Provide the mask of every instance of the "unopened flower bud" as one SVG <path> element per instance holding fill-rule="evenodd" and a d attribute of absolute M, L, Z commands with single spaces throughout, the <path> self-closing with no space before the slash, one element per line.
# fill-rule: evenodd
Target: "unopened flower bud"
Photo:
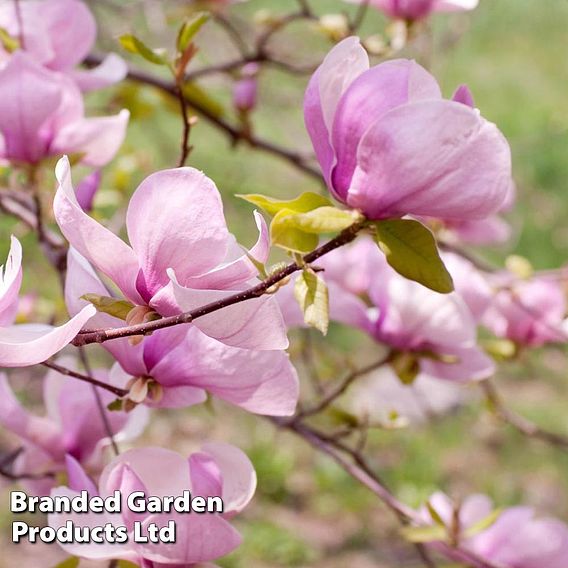
<path fill-rule="evenodd" d="M 259 65 L 256 63 L 250 63 L 242 67 L 241 74 L 241 78 L 234 84 L 233 93 L 233 104 L 236 109 L 241 112 L 249 112 L 255 108 L 257 101 L 258 84 L 257 83 L 257 76 L 259 69 Z"/>

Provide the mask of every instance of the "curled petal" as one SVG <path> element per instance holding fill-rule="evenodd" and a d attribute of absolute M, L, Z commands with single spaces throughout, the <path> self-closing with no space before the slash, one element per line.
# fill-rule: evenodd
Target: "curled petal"
<path fill-rule="evenodd" d="M 22 250 L 21 245 L 17 238 L 13 236 L 11 238 L 11 246 L 5 267 L 0 267 L 0 326 L 6 326 L 12 324 L 15 318 L 18 307 L 18 296 L 22 280 L 22 269 L 21 265 L 22 257 Z"/>
<path fill-rule="evenodd" d="M 101 89 L 121 81 L 126 77 L 128 70 L 126 62 L 119 56 L 113 53 L 109 53 L 105 58 L 100 65 L 88 70 L 76 70 L 71 72 L 71 76 L 82 91 L 89 91 Z"/>
<path fill-rule="evenodd" d="M 59 327 L 29 324 L 23 325 L 16 325 L 6 328 L 0 328 L 0 365 L 7 367 L 23 367 L 37 364 L 45 361 L 68 345 L 82 328 L 96 313 L 94 306 L 87 306 L 65 324 Z"/>

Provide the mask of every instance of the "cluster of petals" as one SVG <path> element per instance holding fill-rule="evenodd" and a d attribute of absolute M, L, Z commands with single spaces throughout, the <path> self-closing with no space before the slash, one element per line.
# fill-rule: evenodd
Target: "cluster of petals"
<path fill-rule="evenodd" d="M 382 11 L 391 18 L 412 21 L 422 19 L 434 12 L 447 12 L 466 11 L 475 9 L 478 4 L 478 0 L 370 0 L 370 5 L 374 6 Z M 364 0 L 350 0 L 357 3 L 362 3 Z"/>
<path fill-rule="evenodd" d="M 439 294 L 401 276 L 390 267 L 374 242 L 369 238 L 360 238 L 352 245 L 335 250 L 322 259 L 323 276 L 329 288 L 330 306 L 330 316 L 333 320 L 361 329 L 379 342 L 397 351 L 415 354 L 420 363 L 420 371 L 435 378 L 457 381 L 479 380 L 489 377 L 495 368 L 491 360 L 478 346 L 476 341 L 477 331 L 476 321 L 466 303 L 458 293 Z M 290 325 L 299 325 L 302 321 L 302 315 L 294 302 L 291 286 L 286 286 L 278 295 L 286 321 Z"/>
<path fill-rule="evenodd" d="M 114 116 L 86 118 L 82 94 L 78 87 L 67 75 L 47 69 L 37 62 L 27 53 L 19 51 L 12 55 L 7 63 L 0 71 L 0 96 L 3 102 L 0 114 L 0 157 L 11 162 L 36 164 L 45 158 L 66 153 L 77 155 L 86 166 L 100 167 L 109 162 L 117 152 L 125 136 L 129 113 L 125 110 Z"/>
<path fill-rule="evenodd" d="M 490 278 L 495 290 L 490 306 L 484 315 L 482 321 L 496 336 L 506 338 L 522 346 L 537 347 L 553 342 L 565 342 L 567 338 L 566 320 L 567 310 L 566 293 L 561 282 L 557 279 L 537 276 L 524 280 L 509 273 L 498 273 Z"/>
<path fill-rule="evenodd" d="M 65 74 L 71 79 L 84 91 L 98 89 L 122 80 L 127 74 L 127 65 L 117 54 L 109 54 L 99 66 L 91 70 L 75 69 L 89 54 L 95 43 L 97 31 L 96 21 L 85 3 L 80 0 L 28 0 L 20 2 L 9 0 L 0 5 L 0 27 L 20 44 L 16 50 L 11 52 L 0 46 L 0 67 L 9 62 L 14 53 L 24 52 L 34 61 L 47 69 Z"/>
<path fill-rule="evenodd" d="M 4 267 L 0 268 L 0 366 L 7 367 L 23 367 L 37 364 L 48 359 L 69 344 L 81 329 L 96 312 L 94 306 L 85 306 L 79 311 L 66 323 L 59 327 L 42 324 L 14 324 L 19 304 L 19 295 L 22 279 L 22 249 L 18 240 L 12 236 L 10 252 Z"/>
<path fill-rule="evenodd" d="M 201 451 L 191 454 L 187 459 L 175 452 L 166 449 L 150 447 L 130 450 L 117 457 L 103 470 L 97 488 L 76 461 L 68 459 L 69 487 L 58 487 L 52 491 L 52 496 L 62 495 L 72 497 L 86 489 L 90 495 L 110 496 L 118 489 L 124 498 L 135 491 L 142 491 L 147 495 L 162 497 L 168 496 L 177 497 L 189 489 L 192 497 L 220 497 L 223 502 L 223 513 L 134 513 L 124 504 L 120 513 L 50 514 L 48 520 L 50 526 L 58 528 L 70 520 L 78 526 L 100 526 L 109 523 L 116 527 L 125 526 L 131 532 L 135 521 L 140 522 L 143 528 L 152 523 L 162 527 L 172 520 L 176 523 L 176 543 L 136 543 L 132 537 L 124 544 L 73 543 L 60 545 L 71 555 L 96 560 L 123 559 L 147 568 L 172 567 L 186 568 L 198 563 L 210 561 L 227 554 L 240 545 L 241 537 L 228 521 L 244 509 L 254 494 L 256 487 L 256 474 L 251 463 L 244 453 L 237 448 L 227 444 L 210 443 L 203 446 Z"/>
<path fill-rule="evenodd" d="M 34 476 L 24 480 L 27 489 L 37 494 L 48 495 L 55 481 L 53 477 L 41 477 L 45 473 L 54 473 L 65 471 L 67 456 L 71 456 L 92 473 L 99 473 L 103 467 L 104 450 L 110 443 L 107 430 L 91 385 L 65 376 L 54 370 L 49 370 L 43 380 L 43 400 L 46 411 L 44 416 L 35 415 L 24 408 L 14 394 L 5 374 L 0 374 L 0 424 L 19 439 L 22 449 L 11 468 L 15 475 Z M 107 420 L 116 441 L 131 440 L 140 434 L 147 421 L 147 409 L 139 407 L 129 414 L 122 412 L 107 412 Z M 99 396 L 104 406 L 112 401 L 112 396 L 108 391 L 99 389 Z M 107 382 L 108 372 L 97 369 L 94 373 L 96 379 Z M 63 362 L 67 368 L 73 369 L 73 361 L 63 358 Z"/>
<path fill-rule="evenodd" d="M 180 325 L 156 331 L 134 346 L 126 337 L 102 343 L 104 347 L 112 354 L 118 363 L 111 371 L 111 383 L 124 389 L 136 379 L 140 379 L 140 386 L 151 395 L 153 383 L 159 385 L 160 395 L 153 400 L 150 395 L 144 402 L 153 406 L 166 407 L 183 407 L 205 402 L 208 393 L 252 412 L 270 415 L 290 415 L 294 412 L 299 394 L 297 374 L 285 351 L 245 349 L 228 345 L 205 334 L 196 325 Z M 68 270 L 66 282 L 66 301 L 71 314 L 81 310 L 86 302 L 79 297 L 86 291 L 104 296 L 109 293 L 91 266 L 72 248 L 68 256 Z M 107 314 L 99 313 L 89 323 L 102 328 L 119 327 L 125 323 Z"/>
<path fill-rule="evenodd" d="M 486 495 L 476 494 L 465 499 L 459 508 L 458 516 L 461 548 L 474 554 L 480 559 L 500 568 L 563 568 L 568 565 L 568 526 L 559 520 L 552 518 L 542 518 L 537 516 L 532 508 L 524 506 L 517 506 L 504 509 L 489 527 L 479 532 L 467 535 L 468 529 L 474 529 L 476 524 L 486 519 L 492 514 L 493 508 L 491 500 Z M 455 506 L 446 494 L 436 493 L 429 500 L 430 505 L 449 529 L 455 522 Z M 426 522 L 435 522 L 425 507 L 422 513 Z M 431 545 L 436 549 L 436 542 Z"/>
<path fill-rule="evenodd" d="M 497 126 L 484 119 L 473 105 L 471 94 L 465 86 L 458 88 L 451 101 L 443 99 L 435 78 L 413 60 L 392 60 L 370 68 L 368 56 L 357 37 L 349 37 L 334 47 L 311 78 L 304 99 L 305 123 L 328 187 L 336 199 L 352 208 L 359 209 L 370 219 L 392 218 L 407 215 L 432 217 L 450 221 L 471 221 L 483 219 L 497 212 L 510 194 L 512 185 L 510 148 Z"/>
<path fill-rule="evenodd" d="M 62 232 L 73 248 L 97 270 L 110 279 L 118 288 L 123 297 L 136 306 L 146 306 L 163 316 L 175 315 L 222 299 L 251 285 L 257 275 L 257 270 L 249 255 L 260 262 L 266 262 L 269 250 L 269 239 L 266 225 L 259 213 L 254 214 L 260 234 L 257 243 L 245 254 L 227 228 L 220 194 L 214 183 L 200 171 L 190 167 L 159 171 L 146 178 L 135 191 L 128 205 L 126 224 L 130 245 L 85 213 L 78 202 L 72 184 L 68 158 L 62 158 L 55 169 L 59 184 L 54 203 L 55 218 Z M 276 350 L 285 349 L 288 345 L 285 326 L 276 301 L 269 295 L 233 305 L 195 320 L 195 325 L 204 333 L 228 345 L 249 349 Z M 94 290 L 83 289 L 78 291 L 77 298 Z"/>

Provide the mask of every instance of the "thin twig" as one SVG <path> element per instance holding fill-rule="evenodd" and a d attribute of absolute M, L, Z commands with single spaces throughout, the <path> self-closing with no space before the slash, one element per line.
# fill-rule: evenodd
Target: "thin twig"
<path fill-rule="evenodd" d="M 106 383 L 84 374 L 82 374 L 49 361 L 46 361 L 40 364 L 54 370 L 62 374 L 85 382 L 108 391 L 119 397 L 123 397 L 129 392 L 124 389 Z"/>
<path fill-rule="evenodd" d="M 497 390 L 488 379 L 480 383 L 480 385 L 484 392 L 488 401 L 498 417 L 504 422 L 528 437 L 540 440 L 563 449 L 568 449 L 568 436 L 563 435 L 547 431 L 524 417 L 507 408 Z"/>

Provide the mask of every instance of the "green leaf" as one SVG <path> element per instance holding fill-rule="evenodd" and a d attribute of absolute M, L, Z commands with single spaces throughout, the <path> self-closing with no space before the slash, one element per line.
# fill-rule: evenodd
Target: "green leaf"
<path fill-rule="evenodd" d="M 327 334 L 329 323 L 329 299 L 327 286 L 322 278 L 310 269 L 305 269 L 296 281 L 294 289 L 294 295 L 304 315 L 304 320 L 306 324 L 319 330 L 323 335 Z"/>
<path fill-rule="evenodd" d="M 278 200 L 259 194 L 238 195 L 236 196 L 249 202 L 262 209 L 272 217 L 284 209 L 288 210 L 290 214 L 299 213 L 306 213 L 318 208 L 332 206 L 332 202 L 327 197 L 311 192 L 305 192 L 298 197 L 292 200 Z"/>
<path fill-rule="evenodd" d="M 137 37 L 131 34 L 125 34 L 119 37 L 119 41 L 124 49 L 131 53 L 139 55 L 149 62 L 159 65 L 168 65 L 168 59 L 164 54 L 152 49 L 147 46 Z"/>
<path fill-rule="evenodd" d="M 188 104 L 201 108 L 214 118 L 220 118 L 224 115 L 225 111 L 222 105 L 214 99 L 205 91 L 195 83 L 192 82 L 183 84 L 183 94 Z"/>
<path fill-rule="evenodd" d="M 445 527 L 437 525 L 416 527 L 414 526 L 409 526 L 401 528 L 401 533 L 406 540 L 413 543 L 426 543 L 436 541 L 444 541 L 447 537 L 447 532 Z"/>
<path fill-rule="evenodd" d="M 500 509 L 496 509 L 487 516 L 476 523 L 470 527 L 465 531 L 465 537 L 470 538 L 482 532 L 492 526 L 496 521 L 501 514 L 502 510 Z"/>
<path fill-rule="evenodd" d="M 124 560 L 119 560 L 117 563 L 117 568 L 138 568 L 138 565 L 128 561 Z"/>
<path fill-rule="evenodd" d="M 418 376 L 420 369 L 419 362 L 414 354 L 406 352 L 399 352 L 392 356 L 390 363 L 392 368 L 399 379 L 403 384 L 408 385 L 412 384 Z"/>
<path fill-rule="evenodd" d="M 119 398 L 117 398 L 111 402 L 107 405 L 107 409 L 112 412 L 122 411 L 123 409 L 123 400 Z"/>
<path fill-rule="evenodd" d="M 80 560 L 79 558 L 74 556 L 70 556 L 61 562 L 57 564 L 54 568 L 77 568 L 78 565 L 79 567 Z"/>
<path fill-rule="evenodd" d="M 426 506 L 430 515 L 435 523 L 440 526 L 445 527 L 445 524 L 443 520 L 438 513 L 434 508 L 430 502 L 426 502 Z"/>
<path fill-rule="evenodd" d="M 177 41 L 177 47 L 178 51 L 183 53 L 187 48 L 201 27 L 209 20 L 210 16 L 209 12 L 198 12 L 190 19 L 186 20 L 179 30 Z"/>
<path fill-rule="evenodd" d="M 20 43 L 18 39 L 10 34 L 4 27 L 0 27 L 0 42 L 4 48 L 9 54 L 15 51 L 20 48 Z"/>
<path fill-rule="evenodd" d="M 86 294 L 80 297 L 92 304 L 97 308 L 97 311 L 105 313 L 123 320 L 126 320 L 127 315 L 135 306 L 131 303 L 124 300 L 120 300 L 110 297 L 93 294 Z"/>
<path fill-rule="evenodd" d="M 295 227 L 288 224 L 286 220 L 293 212 L 287 209 L 281 209 L 274 217 L 270 226 L 270 234 L 272 244 L 293 252 L 304 253 L 310 252 L 317 247 L 319 240 L 318 235 L 307 233 Z"/>
<path fill-rule="evenodd" d="M 282 224 L 299 229 L 307 233 L 320 234 L 340 231 L 350 226 L 361 217 L 357 211 L 342 210 L 332 206 L 323 206 L 308 212 L 290 215 L 282 218 Z"/>
<path fill-rule="evenodd" d="M 452 279 L 439 255 L 433 234 L 424 226 L 417 221 L 408 219 L 396 219 L 374 222 L 376 234 L 375 238 L 379 246 L 386 256 L 387 261 L 398 273 L 407 278 L 415 281 L 435 291 L 442 293 L 450 293 L 454 289 Z"/>

